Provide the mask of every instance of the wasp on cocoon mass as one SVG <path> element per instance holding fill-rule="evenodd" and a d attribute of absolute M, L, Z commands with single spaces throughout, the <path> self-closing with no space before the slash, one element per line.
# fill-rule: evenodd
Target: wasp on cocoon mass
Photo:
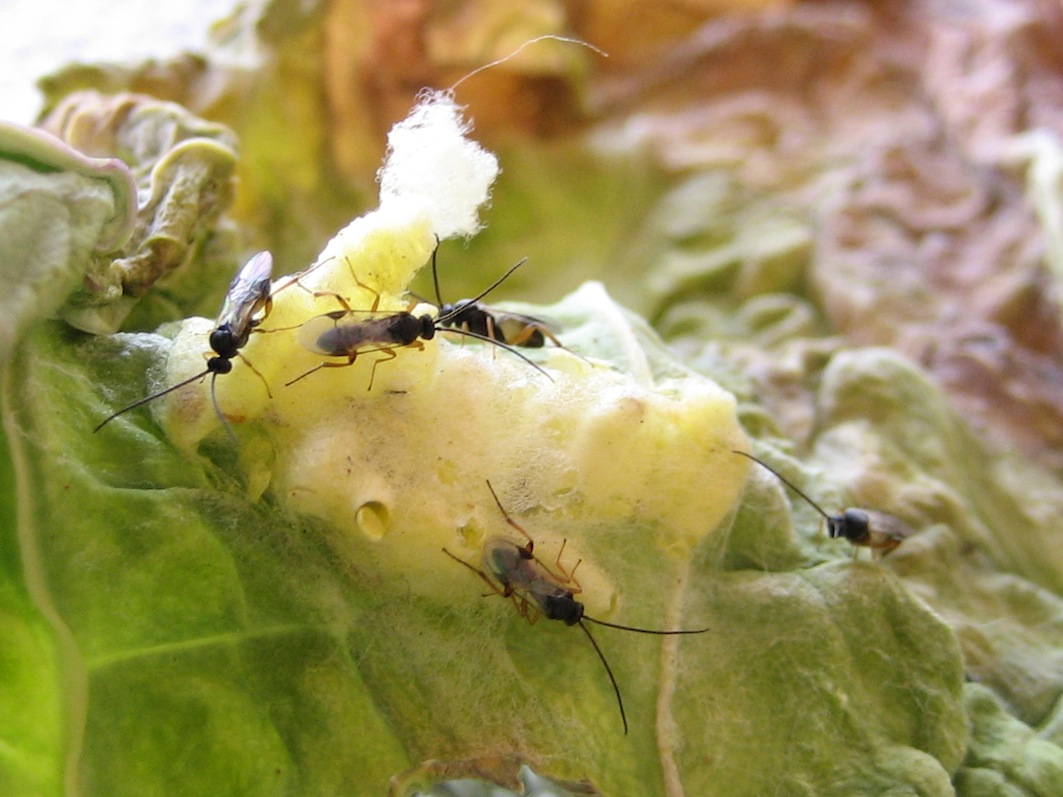
<path fill-rule="evenodd" d="M 285 384 L 289 386 L 324 368 L 346 367 L 354 364 L 359 356 L 380 351 L 384 356 L 373 361 L 368 388 L 372 390 L 377 366 L 396 357 L 396 350 L 405 347 L 423 350 L 425 341 L 433 339 L 437 332 L 459 335 L 489 342 L 514 354 L 552 381 L 552 377 L 540 366 L 505 342 L 473 331 L 449 326 L 456 311 L 433 316 L 427 313 L 416 315 L 412 312 L 416 305 L 412 304 L 404 311 L 379 311 L 380 293 L 357 278 L 348 258 L 347 263 L 356 285 L 374 295 L 372 306 L 367 310 L 354 309 L 340 294 L 330 291 L 314 293 L 319 296 L 332 295 L 343 309 L 316 316 L 299 326 L 298 339 L 307 350 L 325 357 L 347 358 L 345 362 L 323 362 Z M 471 301 L 477 302 L 496 288 L 526 261 L 521 260 Z"/>
<path fill-rule="evenodd" d="M 616 697 L 624 732 L 628 734 L 628 723 L 619 685 L 605 656 L 586 623 L 637 633 L 664 636 L 699 634 L 707 632 L 708 628 L 684 630 L 657 630 L 612 623 L 585 615 L 585 605 L 575 598 L 582 590 L 574 576 L 581 560 L 567 572 L 559 563 L 567 541 L 563 542 L 556 559 L 556 573 L 534 555 L 534 542 L 529 533 L 510 516 L 488 480 L 487 486 L 506 522 L 523 536 L 527 542 L 521 544 L 502 536 L 489 537 L 482 545 L 482 558 L 486 572 L 463 560 L 444 548 L 445 554 L 478 575 L 491 589 L 490 594 L 512 599 L 520 615 L 533 624 L 542 616 L 552 620 L 559 620 L 570 626 L 578 625 L 587 637 L 606 671 Z"/>
<path fill-rule="evenodd" d="M 437 249 L 432 254 L 431 267 L 437 307 L 441 325 L 451 327 L 512 346 L 527 348 L 542 348 L 548 339 L 557 347 L 565 349 L 546 321 L 532 316 L 491 307 L 476 299 L 462 299 L 449 304 L 442 299 L 437 270 Z"/>
<path fill-rule="evenodd" d="M 232 359 L 239 358 L 262 380 L 269 395 L 269 386 L 251 363 L 239 353 L 247 343 L 251 334 L 268 315 L 272 305 L 271 282 L 273 259 L 270 251 L 263 251 L 253 255 L 237 273 L 227 291 L 213 329 L 207 341 L 214 354 L 208 357 L 205 370 L 180 382 L 119 409 L 99 423 L 92 431 L 97 432 L 118 416 L 211 375 L 211 398 L 216 413 L 231 435 L 232 432 L 218 406 L 215 389 L 215 380 L 218 375 L 231 373 L 233 366 Z"/>

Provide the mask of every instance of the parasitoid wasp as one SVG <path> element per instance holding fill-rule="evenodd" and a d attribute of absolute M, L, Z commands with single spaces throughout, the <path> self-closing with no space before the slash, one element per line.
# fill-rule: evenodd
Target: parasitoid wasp
<path fill-rule="evenodd" d="M 533 624 L 540 616 L 562 621 L 569 626 L 578 625 L 587 637 L 606 670 L 616 697 L 625 735 L 628 731 L 628 723 L 619 685 L 603 652 L 585 623 L 590 623 L 636 633 L 664 636 L 706 633 L 708 628 L 685 630 L 656 630 L 617 624 L 594 618 L 584 614 L 584 605 L 574 597 L 582 591 L 574 576 L 580 561 L 567 573 L 561 568 L 560 559 L 565 547 L 564 542 L 557 556 L 557 574 L 535 556 L 533 538 L 506 511 L 491 484 L 487 480 L 487 485 L 506 522 L 528 541 L 522 545 L 501 536 L 490 537 L 483 543 L 482 556 L 488 573 L 456 556 L 444 547 L 443 553 L 475 573 L 491 588 L 491 593 L 512 599 L 520 614 Z"/>
<path fill-rule="evenodd" d="M 529 348 L 542 348 L 547 339 L 560 348 L 564 348 L 545 321 L 528 315 L 493 308 L 475 299 L 463 299 L 453 303 L 445 303 L 441 297 L 436 258 L 437 249 L 432 255 L 432 276 L 441 325 L 474 333 L 481 338 L 486 338 L 513 346 Z"/>
<path fill-rule="evenodd" d="M 270 292 L 273 258 L 268 250 L 253 255 L 237 273 L 227 291 L 213 330 L 209 336 L 209 344 L 214 353 L 207 361 L 204 371 L 167 388 L 126 406 L 106 418 L 92 430 L 96 433 L 112 420 L 128 411 L 148 403 L 205 377 L 211 374 L 211 397 L 216 412 L 228 430 L 228 425 L 217 404 L 215 389 L 216 375 L 231 373 L 234 358 L 238 357 L 262 378 L 255 368 L 238 352 L 247 342 L 252 332 L 269 313 L 272 301 Z"/>
<path fill-rule="evenodd" d="M 374 360 L 369 381 L 369 390 L 373 384 L 377 366 L 396 357 L 396 349 L 406 347 L 423 350 L 423 341 L 433 339 L 437 332 L 456 334 L 492 343 L 516 355 L 552 381 L 550 375 L 540 366 L 505 342 L 473 331 L 448 327 L 455 313 L 440 313 L 434 317 L 428 314 L 414 315 L 412 305 L 408 310 L 395 312 L 379 311 L 380 294 L 358 279 L 351 267 L 351 273 L 357 285 L 375 295 L 372 307 L 367 311 L 353 309 L 341 295 L 324 291 L 316 295 L 332 295 L 344 308 L 314 317 L 300 326 L 298 337 L 301 344 L 310 351 L 325 357 L 346 357 L 346 362 L 323 362 L 287 383 L 289 386 L 323 368 L 348 367 L 362 354 L 381 352 L 387 356 Z M 526 261 L 521 260 L 471 301 L 477 302 L 496 288 Z"/>
<path fill-rule="evenodd" d="M 758 458 L 746 452 L 734 450 L 734 453 L 752 460 L 776 476 L 785 485 L 802 498 L 826 520 L 829 538 L 846 538 L 854 547 L 854 560 L 861 546 L 872 550 L 872 559 L 877 560 L 887 555 L 915 532 L 906 524 L 892 515 L 872 510 L 848 508 L 836 515 L 830 515 L 805 493 L 776 470 Z"/>

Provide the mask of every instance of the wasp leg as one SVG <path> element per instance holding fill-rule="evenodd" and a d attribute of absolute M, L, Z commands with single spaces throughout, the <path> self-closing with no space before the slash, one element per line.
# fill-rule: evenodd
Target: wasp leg
<path fill-rule="evenodd" d="M 530 535 L 525 529 L 513 520 L 503 506 L 500 500 L 494 490 L 488 479 L 487 485 L 498 507 L 507 523 L 512 527 L 518 531 L 529 541 L 529 545 L 525 549 L 530 556 L 532 552 L 534 544 Z"/>
<path fill-rule="evenodd" d="M 571 585 L 571 591 L 578 594 L 583 591 L 578 581 L 575 577 L 575 573 L 582 561 L 582 559 L 577 560 L 576 564 L 570 570 L 566 570 L 560 561 L 567 544 L 567 539 L 564 539 L 557 555 L 555 562 L 555 566 L 559 575 L 559 580 L 567 585 Z"/>
<path fill-rule="evenodd" d="M 267 382 L 263 376 L 248 359 L 238 352 L 237 356 L 262 382 L 269 398 L 273 398 L 272 393 Z"/>
<path fill-rule="evenodd" d="M 448 551 L 445 547 L 441 550 L 453 560 L 466 567 L 475 573 L 487 584 L 491 591 L 482 597 L 490 597 L 494 595 L 498 595 L 504 598 L 509 598 L 512 594 L 512 588 L 508 586 L 504 588 L 499 588 L 498 584 L 489 577 L 486 573 Z"/>

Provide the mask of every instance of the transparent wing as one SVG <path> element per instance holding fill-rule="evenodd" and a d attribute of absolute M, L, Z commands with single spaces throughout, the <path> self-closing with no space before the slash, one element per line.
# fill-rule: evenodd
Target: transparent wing
<path fill-rule="evenodd" d="M 536 605 L 542 605 L 542 599 L 548 596 L 556 597 L 570 594 L 570 590 L 536 558 L 527 558 L 521 554 L 521 545 L 501 537 L 494 537 L 485 541 L 483 548 L 484 561 L 493 577 L 501 583 L 509 585 L 516 594 Z"/>
<path fill-rule="evenodd" d="M 554 331 L 560 328 L 560 323 L 551 318 L 533 316 L 492 307 L 490 310 L 497 319 L 514 323 L 520 323 L 526 325 L 541 327 Z"/>
<path fill-rule="evenodd" d="M 406 314 L 390 312 L 349 310 L 332 312 L 311 318 L 302 325 L 297 334 L 298 340 L 307 350 L 323 356 L 348 356 L 374 344 L 385 347 L 395 341 L 390 332 L 397 318 Z"/>
<path fill-rule="evenodd" d="M 872 510 L 862 510 L 869 518 L 869 529 L 873 542 L 879 542 L 887 540 L 901 541 L 913 535 L 915 531 L 905 523 L 892 515 Z"/>
<path fill-rule="evenodd" d="M 216 323 L 218 328 L 227 326 L 238 334 L 247 328 L 256 312 L 264 306 L 269 297 L 273 262 L 271 252 L 264 251 L 256 254 L 239 270 L 229 287 Z"/>

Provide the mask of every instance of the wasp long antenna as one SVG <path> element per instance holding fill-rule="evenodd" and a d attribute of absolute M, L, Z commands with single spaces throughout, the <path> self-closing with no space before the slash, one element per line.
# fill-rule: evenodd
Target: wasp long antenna
<path fill-rule="evenodd" d="M 439 244 L 439 239 L 436 235 L 436 247 L 433 251 L 431 259 L 432 272 L 434 288 L 438 307 L 444 307 L 439 284 L 437 266 L 437 255 Z"/>
<path fill-rule="evenodd" d="M 632 632 L 655 635 L 667 636 L 674 635 L 697 634 L 704 633 L 710 630 L 708 627 L 699 629 L 665 630 L 648 629 L 617 624 L 601 620 L 584 615 L 582 619 L 599 625 Z"/>
<path fill-rule="evenodd" d="M 211 398 L 214 410 L 217 416 L 222 423 L 233 443 L 238 445 L 239 441 L 225 416 L 221 411 L 216 398 L 216 382 L 217 372 L 214 372 L 211 381 Z"/>
<path fill-rule="evenodd" d="M 447 328 L 437 330 L 441 333 L 461 335 L 490 343 L 502 348 L 520 358 L 542 374 L 552 382 L 554 381 L 548 372 L 539 365 L 525 355 L 520 352 L 514 347 L 494 338 L 469 331 L 456 328 Z"/>
<path fill-rule="evenodd" d="M 733 453 L 743 456 L 755 462 L 773 474 L 784 484 L 800 496 L 814 508 L 827 522 L 829 527 L 832 526 L 834 519 L 827 513 L 818 504 L 799 488 L 775 469 L 756 457 L 743 451 L 736 450 L 732 450 Z"/>
<path fill-rule="evenodd" d="M 616 696 L 624 730 L 624 735 L 628 735 L 628 724 L 619 687 L 614 675 L 601 649 L 591 633 L 584 623 L 580 619 L 577 623 L 584 632 L 594 648 L 603 665 L 607 672 Z"/>
<path fill-rule="evenodd" d="M 500 277 L 486 289 L 472 299 L 468 300 L 466 304 L 473 304 L 479 301 L 489 294 L 500 285 L 519 268 L 527 262 L 526 256 L 511 267 Z M 445 324 L 453 318 L 461 313 L 461 308 L 457 308 L 442 316 L 436 318 L 436 324 Z M 437 299 L 438 297 L 438 282 L 437 284 Z"/>
<path fill-rule="evenodd" d="M 202 372 L 161 391 L 144 398 L 122 408 L 106 418 L 93 429 L 93 433 L 97 432 L 115 418 L 131 410 L 146 404 L 205 377 L 208 374 L 212 373 L 212 370 L 208 368 Z"/>
<path fill-rule="evenodd" d="M 483 65 L 473 70 L 451 85 L 447 92 L 452 93 L 465 81 L 486 70 L 502 64 L 512 59 L 529 46 L 544 40 L 551 40 L 580 45 L 590 49 L 604 57 L 609 57 L 606 52 L 597 47 L 579 39 L 565 37 L 554 34 L 545 34 L 526 41 L 513 51 L 504 57 Z"/>

